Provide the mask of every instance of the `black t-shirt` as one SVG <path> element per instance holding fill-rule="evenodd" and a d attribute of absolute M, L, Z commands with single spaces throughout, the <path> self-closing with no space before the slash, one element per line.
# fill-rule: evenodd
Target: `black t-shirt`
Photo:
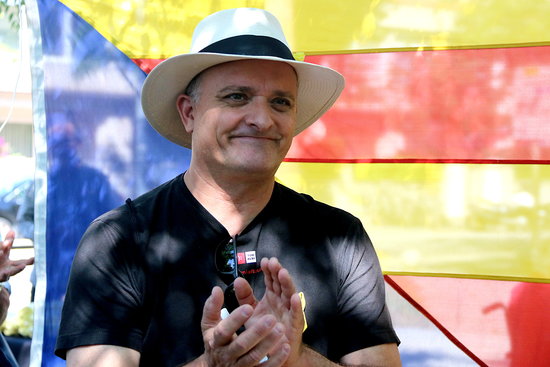
<path fill-rule="evenodd" d="M 204 303 L 215 285 L 226 287 L 216 272 L 214 257 L 216 247 L 230 240 L 229 232 L 189 193 L 181 175 L 137 199 L 100 217 L 91 224 L 81 241 L 73 262 L 55 354 L 64 357 L 67 349 L 83 345 L 106 344 L 128 347 L 141 352 L 141 366 L 173 366 L 191 361 L 204 352 L 200 323 Z M 335 362 L 350 352 L 374 345 L 398 342 L 384 301 L 384 283 L 377 257 L 370 241 L 359 220 L 348 213 L 276 184 L 272 197 L 266 207 L 236 239 L 240 270 L 251 284 L 258 299 L 263 295 L 265 287 L 259 264 L 261 258 L 275 256 L 290 273 L 298 290 L 305 294 L 307 327 L 303 336 L 303 342 Z"/>

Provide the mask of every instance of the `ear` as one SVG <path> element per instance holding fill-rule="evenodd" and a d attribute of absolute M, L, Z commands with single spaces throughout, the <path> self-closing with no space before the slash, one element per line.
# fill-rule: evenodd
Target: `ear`
<path fill-rule="evenodd" d="M 192 133 L 194 128 L 194 109 L 195 107 L 192 101 L 190 96 L 182 94 L 177 97 L 176 105 L 180 118 L 185 129 L 188 133 Z"/>

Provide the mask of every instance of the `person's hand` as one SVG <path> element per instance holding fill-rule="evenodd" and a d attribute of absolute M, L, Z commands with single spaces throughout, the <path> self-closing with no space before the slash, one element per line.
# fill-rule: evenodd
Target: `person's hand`
<path fill-rule="evenodd" d="M 1 287 L 0 292 L 0 326 L 5 321 L 10 303 L 10 295 L 7 289 L 3 287 L 0 286 Z"/>
<path fill-rule="evenodd" d="M 222 320 L 220 314 L 223 303 L 223 292 L 219 287 L 215 287 L 205 303 L 201 324 L 205 349 L 203 358 L 207 366 L 211 367 L 226 366 L 235 366 L 240 367 L 257 366 L 265 356 L 269 354 L 269 359 L 261 364 L 262 367 L 281 367 L 287 359 L 290 351 L 290 346 L 286 342 L 284 326 L 271 314 L 259 315 L 252 320 L 254 309 L 249 305 L 243 305 L 234 310 L 228 317 Z M 247 327 L 245 331 L 237 335 L 237 331 L 246 323 Z"/>
<path fill-rule="evenodd" d="M 266 287 L 265 293 L 260 301 L 256 300 L 251 287 L 245 279 L 239 278 L 235 280 L 235 290 L 238 301 L 241 305 L 246 304 L 251 305 L 254 309 L 254 313 L 250 320 L 254 320 L 256 318 L 271 315 L 284 326 L 286 339 L 290 346 L 290 354 L 285 366 L 292 366 L 296 365 L 302 356 L 302 336 L 304 325 L 304 321 L 300 298 L 296 290 L 290 274 L 279 262 L 277 258 L 263 258 L 261 261 L 261 267 L 264 274 L 264 279 Z M 248 329 L 250 321 L 247 321 L 245 325 Z"/>
<path fill-rule="evenodd" d="M 0 242 L 0 282 L 8 281 L 10 277 L 22 271 L 26 266 L 34 263 L 34 257 L 26 259 L 18 260 L 10 260 L 9 255 L 10 255 L 10 251 L 14 241 L 15 235 L 13 231 L 9 231 L 6 236 L 5 240 Z"/>

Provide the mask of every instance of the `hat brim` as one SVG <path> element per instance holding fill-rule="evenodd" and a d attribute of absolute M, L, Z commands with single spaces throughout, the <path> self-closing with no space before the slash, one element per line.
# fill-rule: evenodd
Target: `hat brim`
<path fill-rule="evenodd" d="M 344 87 L 345 82 L 343 76 L 330 68 L 310 63 L 267 56 L 256 56 L 209 53 L 195 53 L 175 56 L 165 60 L 154 68 L 147 77 L 142 88 L 141 103 L 147 121 L 163 136 L 174 143 L 191 149 L 191 136 L 184 128 L 176 107 L 177 97 L 182 94 L 189 83 L 197 74 L 213 66 L 227 62 L 233 61 L 254 59 L 275 61 L 287 63 L 294 68 L 298 76 L 297 107 L 297 122 L 294 135 L 298 134 L 309 126 L 324 114 L 336 101 Z"/>

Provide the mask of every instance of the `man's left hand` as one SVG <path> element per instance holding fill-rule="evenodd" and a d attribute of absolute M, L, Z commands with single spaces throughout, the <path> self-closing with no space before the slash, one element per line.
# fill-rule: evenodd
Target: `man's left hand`
<path fill-rule="evenodd" d="M 235 279 L 235 290 L 237 298 L 240 304 L 250 304 L 254 309 L 254 313 L 246 325 L 252 323 L 256 319 L 265 315 L 273 315 L 285 328 L 285 334 L 291 349 L 289 357 L 285 366 L 295 366 L 301 358 L 303 349 L 302 344 L 302 336 L 304 325 L 304 321 L 300 298 L 297 292 L 289 272 L 280 264 L 277 258 L 263 258 L 261 262 L 261 267 L 264 274 L 264 279 L 266 287 L 265 294 L 259 302 L 255 297 L 253 291 L 248 282 L 242 278 Z"/>

